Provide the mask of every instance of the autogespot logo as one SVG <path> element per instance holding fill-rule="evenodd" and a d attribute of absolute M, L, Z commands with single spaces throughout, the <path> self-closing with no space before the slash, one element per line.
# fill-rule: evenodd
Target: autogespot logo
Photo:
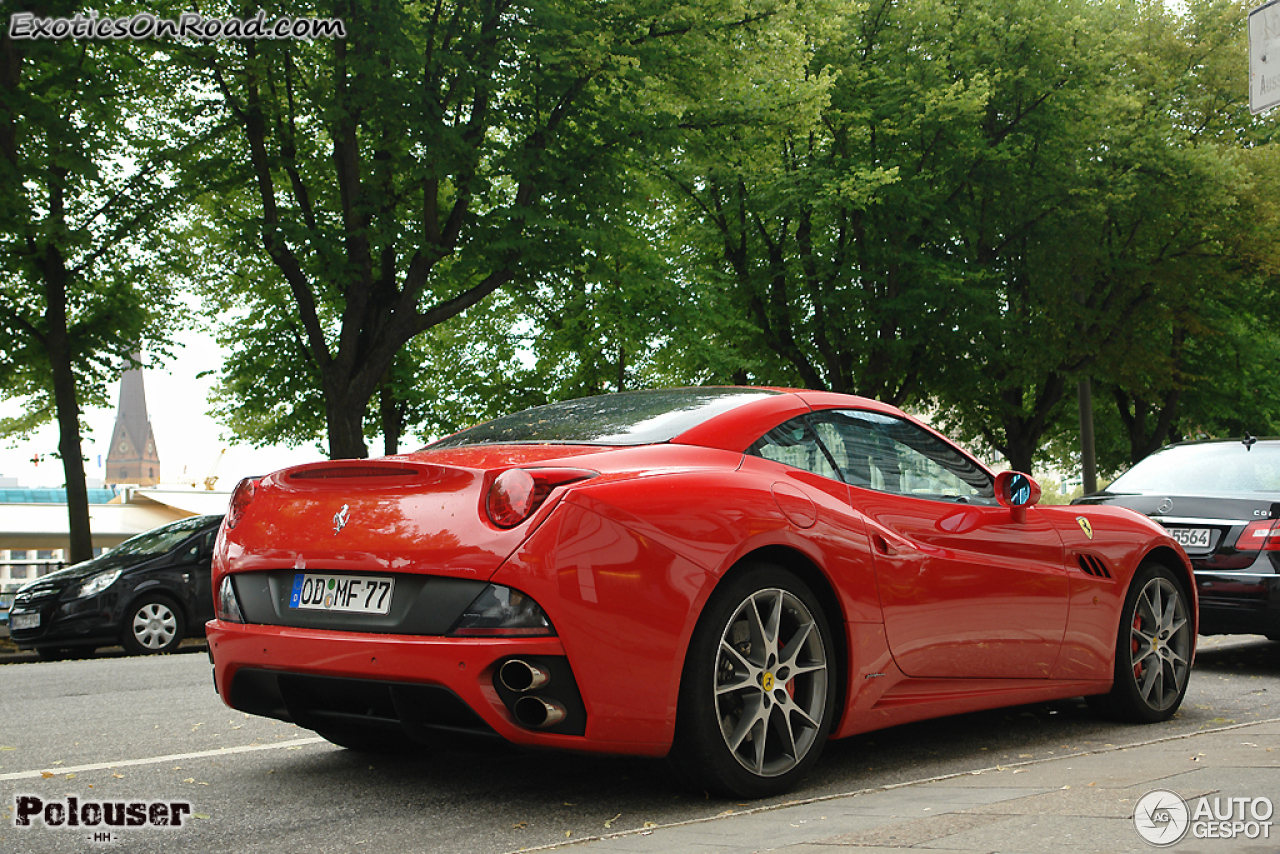
<path fill-rule="evenodd" d="M 1189 834 L 1195 839 L 1269 839 L 1274 809 L 1272 801 L 1265 797 L 1199 797 L 1193 807 L 1171 790 L 1156 789 L 1146 794 L 1138 802 L 1134 810 L 1133 819 L 1136 830 L 1145 841 L 1157 847 L 1168 847 L 1177 843 Z"/>
<path fill-rule="evenodd" d="M 1166 790 L 1153 790 L 1140 798 L 1134 810 L 1133 820 L 1138 833 L 1147 842 L 1160 847 L 1170 846 L 1180 841 L 1186 834 L 1190 824 L 1190 814 L 1186 802 L 1176 793 Z"/>

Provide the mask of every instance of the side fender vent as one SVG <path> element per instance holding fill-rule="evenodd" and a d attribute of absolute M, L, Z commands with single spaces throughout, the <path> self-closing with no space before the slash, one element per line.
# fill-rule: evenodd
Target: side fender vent
<path fill-rule="evenodd" d="M 1111 579 L 1112 575 L 1105 563 L 1102 559 L 1094 555 L 1081 553 L 1077 557 L 1080 568 L 1087 574 L 1099 578 Z"/>

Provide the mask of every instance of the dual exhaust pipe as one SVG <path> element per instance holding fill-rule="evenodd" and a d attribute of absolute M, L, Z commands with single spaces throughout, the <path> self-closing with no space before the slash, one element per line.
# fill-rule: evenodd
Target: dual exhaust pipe
<path fill-rule="evenodd" d="M 551 727 L 563 721 L 567 713 L 565 708 L 559 701 L 529 694 L 550 685 L 551 675 L 545 669 L 520 659 L 507 660 L 499 669 L 498 676 L 501 684 L 509 690 L 521 695 L 510 707 L 517 724 L 529 729 L 543 729 Z"/>

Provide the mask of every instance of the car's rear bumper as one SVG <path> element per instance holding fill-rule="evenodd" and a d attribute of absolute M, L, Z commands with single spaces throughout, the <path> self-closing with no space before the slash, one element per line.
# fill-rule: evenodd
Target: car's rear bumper
<path fill-rule="evenodd" d="M 229 706 L 247 712 L 286 720 L 323 733 L 345 727 L 386 729 L 399 727 L 407 739 L 424 740 L 434 730 L 497 735 L 513 743 L 584 751 L 663 756 L 670 744 L 608 740 L 592 737 L 593 721 L 579 689 L 560 638 L 453 638 L 376 634 L 214 621 L 206 625 L 216 689 Z M 497 676 L 502 664 L 515 659 L 539 665 L 552 676 L 546 684 L 522 693 L 507 688 Z M 514 705 L 524 696 L 552 702 L 565 710 L 564 719 L 545 727 L 520 725 Z"/>
<path fill-rule="evenodd" d="M 1199 594 L 1200 634 L 1260 634 L 1280 638 L 1280 575 L 1248 572 L 1196 572 L 1196 580 Z"/>

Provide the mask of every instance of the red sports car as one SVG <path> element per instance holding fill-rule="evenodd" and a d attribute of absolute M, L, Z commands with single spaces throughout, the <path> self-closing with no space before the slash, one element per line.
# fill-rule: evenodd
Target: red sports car
<path fill-rule="evenodd" d="M 1136 721 L 1166 720 L 1182 701 L 1194 655 L 1197 601 L 1187 556 L 1159 525 L 1124 507 L 1037 506 L 1039 486 L 1024 473 L 993 474 L 969 454 L 892 406 L 832 393 L 756 388 L 688 388 L 607 395 L 539 407 L 485 423 L 403 456 L 304 464 L 238 485 L 213 558 L 217 616 L 207 627 L 217 689 L 231 707 L 296 723 L 351 749 L 385 749 L 459 732 L 494 734 L 523 745 L 669 758 L 699 786 L 741 798 L 772 795 L 790 788 L 817 759 L 827 739 L 953 713 L 1084 695 L 1106 715 Z"/>

